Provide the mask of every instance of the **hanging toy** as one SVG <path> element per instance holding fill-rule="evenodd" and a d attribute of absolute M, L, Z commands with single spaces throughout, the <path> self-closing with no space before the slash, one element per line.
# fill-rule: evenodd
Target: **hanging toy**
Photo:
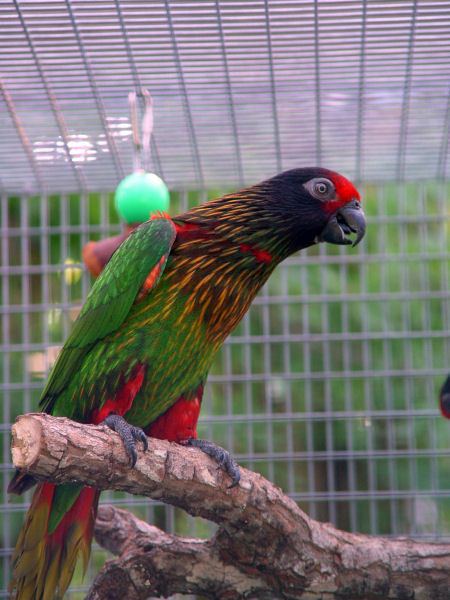
<path fill-rule="evenodd" d="M 122 234 L 96 242 L 91 241 L 83 247 L 83 259 L 87 267 L 93 276 L 98 276 L 116 249 L 139 224 L 149 219 L 151 215 L 157 212 L 168 212 L 170 201 L 168 188 L 164 182 L 158 175 L 146 171 L 150 161 L 150 143 L 153 126 L 153 103 L 150 93 L 146 90 L 141 90 L 145 105 L 142 123 L 142 142 L 139 135 L 137 101 L 137 96 L 135 92 L 131 92 L 128 97 L 129 101 L 134 153 L 133 156 L 134 172 L 123 179 L 119 184 L 115 193 L 115 206 L 120 216 L 126 223 Z"/>
<path fill-rule="evenodd" d="M 123 219 L 129 224 L 141 223 L 147 220 L 151 214 L 160 211 L 167 212 L 169 205 L 169 192 L 163 180 L 153 173 L 143 172 L 136 172 L 124 178 L 117 187 L 115 194 L 115 205 L 118 212 Z"/>
<path fill-rule="evenodd" d="M 115 193 L 115 206 L 121 217 L 130 225 L 146 221 L 154 213 L 160 211 L 167 211 L 169 207 L 169 191 L 162 179 L 155 174 L 146 172 L 142 167 L 142 162 L 145 167 L 149 164 L 150 142 L 153 126 L 153 105 L 151 97 L 147 90 L 143 90 L 142 94 L 145 102 L 145 109 L 142 124 L 142 143 L 139 137 L 138 118 L 137 112 L 136 93 L 132 91 L 129 95 L 129 99 L 134 151 L 134 173 L 124 178 L 119 184 Z"/>

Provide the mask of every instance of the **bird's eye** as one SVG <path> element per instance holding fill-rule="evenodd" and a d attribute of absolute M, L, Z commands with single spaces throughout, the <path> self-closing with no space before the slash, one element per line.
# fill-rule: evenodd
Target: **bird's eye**
<path fill-rule="evenodd" d="M 333 183 L 329 179 L 325 178 L 314 178 L 303 185 L 313 197 L 317 199 L 322 201 L 329 200 L 333 198 L 335 194 L 335 189 Z"/>
<path fill-rule="evenodd" d="M 328 189 L 328 187 L 326 183 L 322 182 L 319 182 L 315 184 L 314 189 L 316 193 L 320 195 L 324 195 L 327 193 Z"/>

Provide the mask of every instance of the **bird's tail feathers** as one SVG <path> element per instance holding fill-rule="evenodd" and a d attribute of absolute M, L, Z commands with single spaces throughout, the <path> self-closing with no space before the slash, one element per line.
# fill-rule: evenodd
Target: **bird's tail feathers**
<path fill-rule="evenodd" d="M 43 483 L 36 488 L 25 522 L 20 533 L 12 559 L 13 575 L 10 587 L 14 600 L 53 600 L 62 598 L 71 581 L 78 557 L 81 554 L 85 571 L 89 559 L 91 543 L 100 492 L 90 487 L 80 488 L 80 492 L 69 509 L 62 517 L 52 532 L 49 528 L 52 510 L 55 511 L 55 484 Z"/>

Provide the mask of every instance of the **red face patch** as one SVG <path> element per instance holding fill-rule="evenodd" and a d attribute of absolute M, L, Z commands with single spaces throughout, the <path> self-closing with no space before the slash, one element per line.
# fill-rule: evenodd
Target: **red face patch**
<path fill-rule="evenodd" d="M 358 191 L 352 183 L 347 179 L 341 175 L 335 174 L 332 179 L 336 189 L 337 194 L 341 200 L 347 202 L 353 199 L 356 199 L 360 201 L 360 195 Z"/>
<path fill-rule="evenodd" d="M 328 213 L 334 213 L 342 206 L 355 199 L 360 201 L 360 194 L 353 184 L 347 179 L 340 174 L 330 171 L 325 175 L 333 182 L 336 192 L 336 198 L 327 202 L 324 202 L 324 210 Z"/>

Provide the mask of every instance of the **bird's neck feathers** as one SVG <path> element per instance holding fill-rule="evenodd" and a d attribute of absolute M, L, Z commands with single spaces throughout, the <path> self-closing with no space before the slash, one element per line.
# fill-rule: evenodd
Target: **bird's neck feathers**
<path fill-rule="evenodd" d="M 251 188 L 210 201 L 173 219 L 177 230 L 177 236 L 171 252 L 171 265 L 165 278 L 173 278 L 178 293 L 190 299 L 188 306 L 199 314 L 207 326 L 208 336 L 217 348 L 239 322 L 249 307 L 254 297 L 277 265 L 294 251 L 313 243 L 306 226 L 303 240 L 300 225 L 293 222 L 264 183 Z"/>
<path fill-rule="evenodd" d="M 205 203 L 190 210 L 174 219 L 181 237 L 195 237 L 195 231 L 201 238 L 213 240 L 231 254 L 231 250 L 240 251 L 245 255 L 249 253 L 260 263 L 270 266 L 270 270 L 295 251 L 309 246 L 314 242 L 311 236 L 311 216 L 307 209 L 302 213 L 297 204 L 297 199 L 283 196 L 282 201 L 279 195 L 284 191 L 271 185 L 271 180 L 262 183 Z M 289 204 L 296 210 L 289 211 Z M 287 189 L 286 194 L 292 193 Z"/>

